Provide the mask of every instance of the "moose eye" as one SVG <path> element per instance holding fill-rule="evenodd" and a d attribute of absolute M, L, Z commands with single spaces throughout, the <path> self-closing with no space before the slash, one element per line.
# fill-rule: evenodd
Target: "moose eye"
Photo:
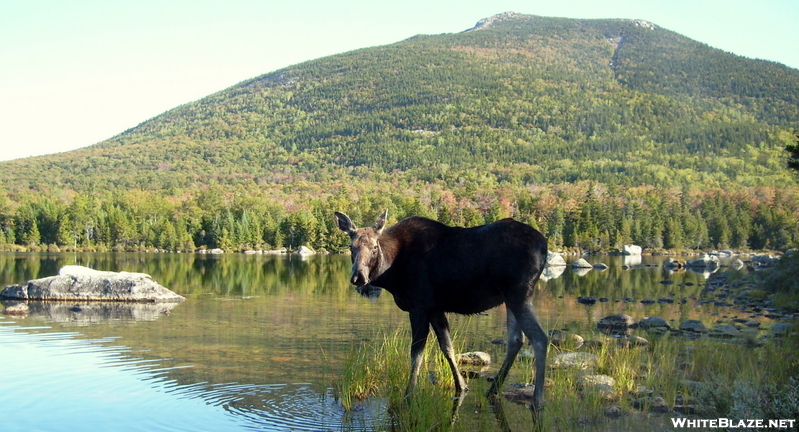
<path fill-rule="evenodd" d="M 370 254 L 372 257 L 376 257 L 378 253 L 378 248 L 373 248 L 370 253 Z"/>

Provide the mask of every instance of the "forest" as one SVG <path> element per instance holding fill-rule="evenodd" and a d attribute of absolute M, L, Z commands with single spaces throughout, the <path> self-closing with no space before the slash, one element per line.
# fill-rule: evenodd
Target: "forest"
<path fill-rule="evenodd" d="M 345 251 L 349 241 L 334 225 L 332 210 L 346 211 L 360 225 L 370 225 L 381 211 L 388 209 L 391 223 L 411 215 L 427 216 L 455 226 L 474 226 L 510 216 L 530 224 L 546 234 L 551 251 L 572 249 L 598 253 L 619 251 L 624 244 L 638 244 L 653 252 L 719 249 L 754 250 L 784 250 L 799 244 L 799 193 L 772 188 L 754 188 L 735 192 L 676 189 L 606 187 L 590 181 L 547 187 L 519 187 L 509 186 L 448 188 L 441 183 L 377 185 L 370 191 L 343 184 L 328 192 L 310 184 L 301 192 L 289 186 L 256 192 L 241 190 L 227 194 L 218 186 L 179 197 L 144 191 L 78 194 L 65 199 L 29 194 L 12 206 L 7 198 L 0 198 L 0 242 L 7 250 L 184 251 L 219 248 L 228 251 L 291 249 L 304 245 L 318 251 Z"/>
<path fill-rule="evenodd" d="M 366 224 L 387 208 L 393 222 L 410 215 L 428 216 L 453 225 L 470 226 L 512 216 L 539 228 L 549 239 L 550 247 L 610 252 L 632 242 L 654 250 L 723 248 L 783 250 L 798 245 L 799 182 L 787 165 L 799 122 L 799 71 L 776 63 L 739 57 L 691 40 L 666 29 L 632 20 L 579 20 L 513 15 L 482 30 L 454 34 L 420 35 L 390 45 L 363 49 L 310 61 L 256 77 L 164 113 L 103 142 L 71 152 L 0 163 L 0 242 L 6 249 L 187 250 L 219 248 L 230 251 L 304 246 L 331 251 L 341 250 L 346 239 L 333 228 L 332 211 L 348 212 L 357 223 Z"/>

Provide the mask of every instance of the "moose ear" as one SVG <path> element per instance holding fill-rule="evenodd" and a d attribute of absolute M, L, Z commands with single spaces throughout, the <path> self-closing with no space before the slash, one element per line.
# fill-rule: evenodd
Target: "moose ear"
<path fill-rule="evenodd" d="M 376 221 L 374 227 L 378 234 L 382 233 L 382 231 L 385 225 L 388 213 L 387 209 Z"/>
<path fill-rule="evenodd" d="M 350 235 L 351 235 L 355 232 L 356 228 L 355 224 L 351 220 L 348 216 L 342 213 L 338 212 L 334 212 L 338 228 L 342 231 Z"/>

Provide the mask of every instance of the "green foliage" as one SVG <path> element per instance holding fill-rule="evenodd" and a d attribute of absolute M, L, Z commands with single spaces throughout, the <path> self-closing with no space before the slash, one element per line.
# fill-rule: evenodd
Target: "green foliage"
<path fill-rule="evenodd" d="M 225 193 L 220 189 L 209 189 L 177 197 L 158 192 L 134 191 L 71 196 L 67 199 L 44 198 L 34 195 L 23 195 L 15 206 L 0 211 L 0 238 L 6 243 L 25 246 L 56 245 L 62 249 L 91 250 L 95 249 L 140 250 L 152 249 L 187 250 L 220 248 L 230 251 L 289 248 L 305 245 L 317 250 L 338 251 L 346 249 L 347 239 L 335 226 L 332 211 L 346 211 L 361 225 L 371 224 L 382 211 L 389 209 L 390 223 L 411 215 L 436 217 L 454 225 L 471 226 L 511 216 L 537 227 L 549 238 L 550 248 L 578 248 L 594 252 L 616 251 L 624 244 L 634 243 L 650 249 L 700 249 L 719 248 L 784 250 L 799 244 L 799 223 L 794 216 L 799 208 L 799 191 L 776 191 L 771 188 L 753 188 L 736 192 L 675 190 L 651 188 L 609 189 L 594 183 L 581 183 L 547 188 L 507 187 L 475 190 L 468 186 L 451 189 L 439 184 L 428 185 L 417 183 L 396 185 L 340 186 L 336 191 L 322 191 L 316 186 L 304 191 L 271 189 Z"/>
<path fill-rule="evenodd" d="M 793 128 L 799 119 L 799 71 L 773 63 L 742 58 L 710 48 L 669 31 L 628 20 L 576 20 L 517 15 L 478 31 L 417 37 L 386 46 L 363 49 L 307 62 L 263 75 L 166 112 L 102 143 L 72 152 L 0 163 L 0 241 L 18 245 L 54 244 L 76 248 L 164 249 L 221 248 L 234 250 L 305 245 L 332 251 L 344 245 L 328 214 L 340 209 L 366 224 L 385 208 L 395 218 L 421 214 L 465 227 L 512 215 L 544 231 L 552 245 L 603 251 L 634 242 L 650 248 L 689 249 L 711 247 L 787 248 L 797 244 L 797 178 L 785 169 L 785 148 L 796 148 Z"/>
<path fill-rule="evenodd" d="M 67 189 L 82 191 L 139 188 L 177 192 L 204 185 L 257 187 L 264 184 L 293 184 L 299 182 L 383 181 L 388 177 L 452 183 L 469 180 L 476 172 L 500 183 L 554 184 L 584 180 L 629 186 L 736 185 L 753 186 L 796 185 L 784 169 L 784 148 L 795 140 L 789 130 L 799 119 L 799 71 L 773 63 L 742 58 L 708 47 L 661 28 L 654 30 L 628 20 L 573 20 L 519 16 L 479 31 L 412 38 L 392 45 L 363 49 L 304 63 L 255 78 L 165 113 L 100 144 L 75 152 L 3 163 L 0 182 L 8 191 Z"/>

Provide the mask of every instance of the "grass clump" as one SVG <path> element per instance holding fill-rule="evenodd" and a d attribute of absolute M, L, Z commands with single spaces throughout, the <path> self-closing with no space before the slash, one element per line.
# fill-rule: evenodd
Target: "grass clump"
<path fill-rule="evenodd" d="M 410 358 L 410 334 L 408 328 L 404 326 L 392 331 L 379 331 L 375 337 L 361 342 L 355 346 L 345 364 L 342 372 L 334 384 L 337 396 L 345 409 L 351 410 L 360 402 L 373 397 L 384 399 L 388 404 L 390 417 L 387 421 L 391 423 L 393 430 L 435 430 L 451 422 L 451 410 L 448 406 L 454 393 L 454 386 L 449 368 L 439 350 L 435 340 L 429 340 L 424 353 L 423 364 L 418 383 L 412 398 L 406 398 L 405 393 L 409 374 Z"/>

